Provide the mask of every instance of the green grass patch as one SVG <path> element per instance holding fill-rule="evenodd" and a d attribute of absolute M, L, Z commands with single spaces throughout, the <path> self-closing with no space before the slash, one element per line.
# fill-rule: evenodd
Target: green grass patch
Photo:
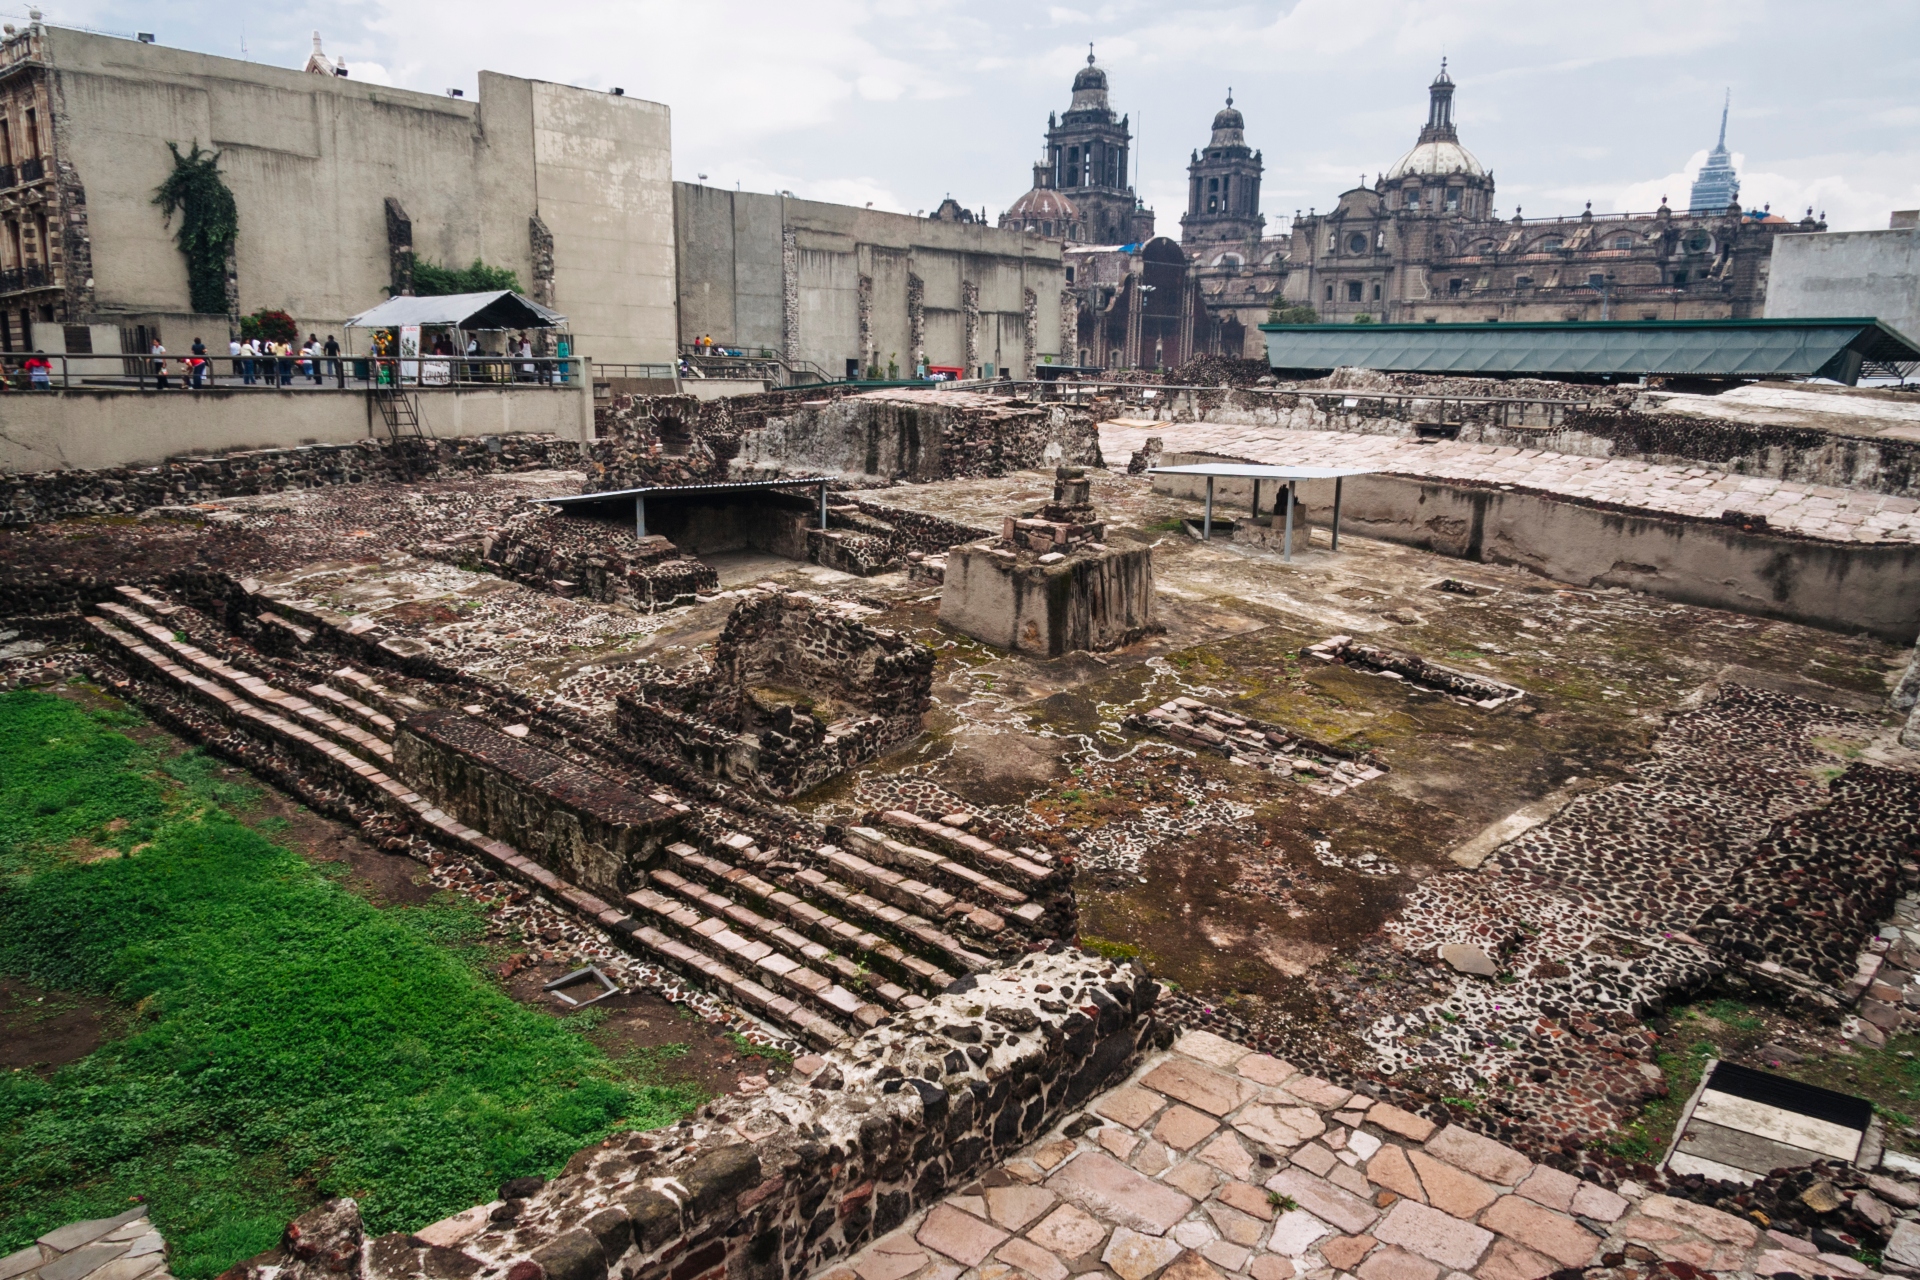
<path fill-rule="evenodd" d="M 758 1044 L 749 1040 L 742 1034 L 736 1031 L 729 1031 L 727 1035 L 735 1050 L 742 1057 L 761 1058 L 780 1066 L 790 1065 L 793 1060 L 793 1054 L 774 1046 Z"/>
<path fill-rule="evenodd" d="M 1138 957 L 1141 953 L 1140 948 L 1132 945 L 1099 937 L 1083 934 L 1078 941 L 1082 949 L 1090 951 L 1107 959 L 1117 961 L 1127 961 Z"/>
<path fill-rule="evenodd" d="M 173 1246 L 172 1274 L 197 1280 L 273 1244 L 287 1219 L 323 1196 L 356 1195 L 372 1232 L 411 1229 L 488 1198 L 506 1177 L 553 1172 L 577 1149 L 616 1128 L 670 1124 L 701 1099 L 689 1088 L 658 1084 L 659 1054 L 612 1061 L 577 1028 L 513 1002 L 477 972 L 481 909 L 452 898 L 409 908 L 376 908 L 231 814 L 257 797 L 196 752 L 164 760 L 71 702 L 32 692 L 0 695 L 0 970 L 53 989 L 115 999 L 129 1009 L 127 1034 L 45 1079 L 25 1070 L 0 1074 L 0 1256 L 67 1221 L 116 1213 L 139 1195 Z"/>

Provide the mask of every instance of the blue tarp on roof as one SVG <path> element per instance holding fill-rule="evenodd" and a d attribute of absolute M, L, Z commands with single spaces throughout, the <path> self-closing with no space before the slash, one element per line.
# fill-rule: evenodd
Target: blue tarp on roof
<path fill-rule="evenodd" d="M 1383 371 L 1465 375 L 1609 376 L 1686 375 L 1716 377 L 1823 377 L 1850 384 L 1857 382 L 1863 363 L 1898 364 L 1920 362 L 1920 345 L 1873 318 L 1356 325 L 1352 324 L 1264 325 L 1270 365 L 1277 370 L 1324 370 L 1349 366 Z"/>

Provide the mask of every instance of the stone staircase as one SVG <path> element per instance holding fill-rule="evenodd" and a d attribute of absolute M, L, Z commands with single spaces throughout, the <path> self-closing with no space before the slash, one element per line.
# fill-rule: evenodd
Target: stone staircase
<path fill-rule="evenodd" d="M 84 619 L 98 648 L 139 683 L 130 696 L 179 704 L 291 762 L 300 778 L 316 770 L 358 807 L 537 888 L 641 958 L 671 969 L 809 1045 L 831 1048 L 900 1013 L 916 1011 L 960 978 L 983 972 L 1071 927 L 1070 868 L 1035 850 L 1004 851 L 953 823 L 889 810 L 845 832 L 842 843 L 796 848 L 792 828 L 776 833 L 745 810 L 682 795 L 607 754 L 581 753 L 577 741 L 471 691 L 343 662 L 340 652 L 366 654 L 311 621 L 244 609 L 243 626 L 272 651 L 263 651 L 192 607 L 125 586 Z M 589 874 L 583 884 L 550 847 L 524 846 L 494 804 L 474 802 L 473 787 L 513 789 L 555 810 L 593 802 L 656 831 L 619 889 Z M 457 788 L 419 762 L 429 737 L 444 763 L 451 751 L 470 785 Z M 463 704 L 456 710 L 432 706 L 421 698 Z"/>

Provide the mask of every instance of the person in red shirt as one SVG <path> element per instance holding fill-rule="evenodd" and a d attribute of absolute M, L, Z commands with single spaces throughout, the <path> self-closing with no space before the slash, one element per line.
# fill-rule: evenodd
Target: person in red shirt
<path fill-rule="evenodd" d="M 25 361 L 23 367 L 28 374 L 30 386 L 34 389 L 51 389 L 51 364 L 41 352 L 37 351 Z"/>

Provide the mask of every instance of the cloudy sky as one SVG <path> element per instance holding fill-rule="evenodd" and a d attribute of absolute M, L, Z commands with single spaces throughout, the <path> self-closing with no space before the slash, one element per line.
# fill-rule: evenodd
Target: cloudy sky
<path fill-rule="evenodd" d="M 163 44 L 297 68 L 316 29 L 358 77 L 430 92 L 475 91 L 480 68 L 651 98 L 672 107 L 676 177 L 912 212 L 933 208 L 945 194 L 995 215 L 1027 188 L 1049 110 L 1063 110 L 1090 41 L 1111 79 L 1113 104 L 1139 127 L 1139 186 L 1165 232 L 1177 235 L 1188 161 L 1230 85 L 1265 161 L 1268 231 L 1298 208 L 1325 207 L 1363 175 L 1370 181 L 1412 143 L 1426 111 L 1426 87 L 1443 55 L 1449 58 L 1462 141 L 1495 173 L 1499 212 L 1529 215 L 1654 208 L 1663 194 L 1678 203 L 1716 136 L 1723 91 L 1733 94 L 1728 138 L 1742 177 L 1742 203 L 1797 215 L 1811 204 L 1836 230 L 1885 227 L 1890 209 L 1920 207 L 1920 6 L 1909 0 L 1690 0 L 1581 0 L 1277 0 L 1267 3 L 1107 3 L 1073 7 L 991 0 L 815 0 L 796 3 L 625 0 L 265 3 L 139 3 L 134 0 L 48 0 L 47 21 L 123 34 L 152 30 Z"/>

